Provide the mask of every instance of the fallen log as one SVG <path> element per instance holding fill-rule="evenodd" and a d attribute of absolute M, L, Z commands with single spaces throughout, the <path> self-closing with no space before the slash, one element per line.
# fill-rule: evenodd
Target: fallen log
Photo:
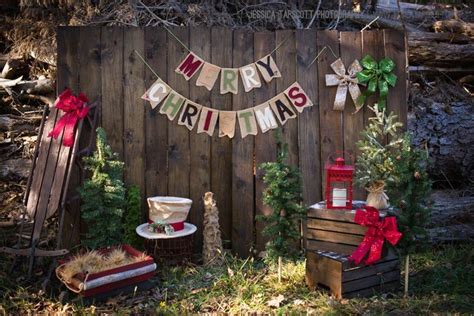
<path fill-rule="evenodd" d="M 461 191 L 445 190 L 433 192 L 431 198 L 433 202 L 431 214 L 431 221 L 429 227 L 430 236 L 432 242 L 445 242 L 474 240 L 474 196 L 466 195 L 464 196 Z"/>
<path fill-rule="evenodd" d="M 37 79 L 39 80 L 21 81 L 14 87 L 17 89 L 21 90 L 22 93 L 35 94 L 39 94 L 44 95 L 54 93 L 55 89 L 53 80 L 49 79 Z"/>
<path fill-rule="evenodd" d="M 0 162 L 0 179 L 8 180 L 13 179 L 27 179 L 31 168 L 32 161 L 28 159 L 10 159 L 5 161 Z"/>
<path fill-rule="evenodd" d="M 408 40 L 409 64 L 412 66 L 424 65 L 422 66 L 441 67 L 449 68 L 452 67 L 471 66 L 474 62 L 474 42 L 466 36 L 461 34 L 445 33 L 413 32 L 408 34 Z"/>
<path fill-rule="evenodd" d="M 17 116 L 9 114 L 4 115 L 0 115 L 0 132 L 14 131 L 18 133 L 26 131 L 34 132 L 38 125 L 41 119 L 41 116 L 25 117 Z"/>
<path fill-rule="evenodd" d="M 462 34 L 471 38 L 474 39 L 474 23 L 470 23 L 457 19 L 451 19 L 449 20 L 437 21 L 433 24 L 433 28 L 437 33 L 442 32 L 453 33 L 458 34 Z"/>
<path fill-rule="evenodd" d="M 0 78 L 11 79 L 16 78 L 22 76 L 27 76 L 29 72 L 29 66 L 24 59 L 9 59 L 5 64 L 0 74 Z"/>

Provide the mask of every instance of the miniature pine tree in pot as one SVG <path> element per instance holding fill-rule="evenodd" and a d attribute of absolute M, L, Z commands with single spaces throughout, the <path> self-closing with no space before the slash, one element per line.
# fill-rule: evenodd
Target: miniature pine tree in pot
<path fill-rule="evenodd" d="M 270 239 L 266 246 L 267 258 L 272 261 L 278 258 L 278 273 L 279 281 L 281 281 L 281 277 L 282 257 L 295 257 L 298 252 L 295 242 L 300 238 L 300 234 L 298 222 L 306 216 L 306 210 L 302 204 L 302 197 L 301 178 L 299 169 L 286 163 L 288 152 L 287 144 L 282 144 L 280 133 L 279 129 L 275 133 L 277 141 L 277 161 L 264 163 L 259 166 L 265 173 L 263 180 L 266 186 L 263 196 L 263 202 L 272 209 L 272 213 L 267 216 L 258 216 L 257 219 L 263 221 L 266 225 L 263 231 L 264 235 L 270 237 Z"/>
<path fill-rule="evenodd" d="M 395 119 L 398 117 L 391 112 L 388 116 L 384 110 L 380 111 L 377 106 L 369 107 L 375 113 L 375 117 L 369 118 L 370 122 L 366 128 L 361 134 L 363 138 L 356 143 L 360 152 L 356 162 L 356 166 L 355 183 L 366 189 L 369 193 L 367 200 L 367 205 L 380 209 L 388 208 L 388 198 L 385 193 L 385 186 L 397 180 L 394 171 L 394 153 L 398 151 L 404 139 L 396 131 L 403 125 Z M 386 141 L 390 135 L 390 141 Z"/>
<path fill-rule="evenodd" d="M 97 132 L 96 149 L 92 156 L 84 158 L 85 167 L 90 173 L 90 178 L 87 179 L 80 190 L 80 194 L 82 202 L 81 211 L 81 215 L 87 224 L 87 229 L 86 238 L 81 241 L 86 246 L 92 248 L 96 248 L 114 245 L 122 242 L 122 219 L 125 202 L 125 191 L 124 184 L 122 180 L 124 164 L 118 159 L 118 155 L 112 151 L 111 147 L 107 143 L 106 135 L 103 128 L 98 128 Z"/>

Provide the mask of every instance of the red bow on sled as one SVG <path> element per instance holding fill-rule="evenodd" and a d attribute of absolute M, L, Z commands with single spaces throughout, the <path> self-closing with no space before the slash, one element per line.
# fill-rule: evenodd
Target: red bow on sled
<path fill-rule="evenodd" d="M 85 105 L 89 100 L 82 92 L 78 96 L 74 96 L 69 88 L 61 93 L 55 103 L 55 107 L 65 112 L 65 113 L 57 122 L 53 130 L 47 135 L 56 139 L 64 129 L 63 145 L 70 148 L 74 142 L 74 129 L 78 120 L 84 118 L 90 109 Z"/>
<path fill-rule="evenodd" d="M 379 218 L 379 212 L 375 207 L 366 206 L 364 211 L 360 209 L 356 211 L 354 222 L 358 224 L 369 228 L 368 229 L 361 243 L 355 251 L 351 255 L 348 259 L 358 264 L 359 264 L 368 252 L 370 252 L 368 257 L 365 262 L 367 264 L 373 264 L 381 258 L 382 250 L 385 238 L 391 245 L 396 245 L 403 234 L 398 231 L 395 217 L 387 217 L 380 221 Z"/>

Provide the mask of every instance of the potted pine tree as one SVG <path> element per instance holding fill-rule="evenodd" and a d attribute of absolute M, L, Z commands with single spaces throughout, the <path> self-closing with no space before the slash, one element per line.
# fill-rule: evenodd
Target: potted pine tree
<path fill-rule="evenodd" d="M 368 108 L 374 112 L 375 117 L 370 117 L 368 126 L 361 132 L 362 138 L 356 143 L 360 153 L 357 159 L 356 164 L 355 183 L 366 189 L 369 193 L 367 199 L 367 205 L 380 209 L 384 209 L 389 206 L 388 197 L 385 192 L 386 185 L 397 181 L 394 169 L 395 168 L 394 153 L 399 151 L 400 146 L 402 145 L 403 139 L 397 131 L 403 125 L 395 119 L 398 117 L 392 113 L 387 115 L 384 110 L 379 110 L 378 106 Z"/>

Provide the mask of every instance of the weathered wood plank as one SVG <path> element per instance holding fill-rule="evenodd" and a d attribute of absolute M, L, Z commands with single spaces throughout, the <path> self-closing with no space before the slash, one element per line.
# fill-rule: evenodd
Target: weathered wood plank
<path fill-rule="evenodd" d="M 354 222 L 355 210 L 351 210 L 329 209 L 324 209 L 326 208 L 321 209 L 312 207 L 310 207 L 307 214 L 308 218 L 317 218 L 331 220 L 349 222 Z"/>
<path fill-rule="evenodd" d="M 282 77 L 276 80 L 277 94 L 287 89 L 290 85 L 296 81 L 296 38 L 294 30 L 277 30 L 275 37 L 275 45 L 278 45 L 283 42 L 283 43 L 275 53 L 275 60 L 282 75 Z M 288 164 L 299 167 L 298 124 L 298 118 L 287 120 L 286 124 L 281 127 L 282 133 L 282 141 L 288 145 Z M 295 242 L 295 247 L 301 247 L 301 239 L 296 241 Z M 300 232 L 301 230 L 301 222 L 294 224 L 297 225 Z"/>
<path fill-rule="evenodd" d="M 305 109 L 298 117 L 299 121 L 299 161 L 302 177 L 304 201 L 306 205 L 310 205 L 321 200 L 321 147 L 319 133 L 319 116 L 317 63 L 315 62 L 308 68 L 309 65 L 317 54 L 317 32 L 314 30 L 298 30 L 296 33 L 296 46 L 297 54 L 296 58 L 297 66 L 297 80 L 303 89 L 314 103 L 313 107 Z"/>
<path fill-rule="evenodd" d="M 299 83 L 308 96 L 314 103 L 313 107 L 305 109 L 298 117 L 299 165 L 301 172 L 302 180 L 303 198 L 306 206 L 321 200 L 321 154 L 319 132 L 318 78 L 317 75 L 317 63 L 313 63 L 310 67 L 308 67 L 316 55 L 317 51 L 316 37 L 317 35 L 316 30 L 297 30 L 295 35 L 296 47 L 296 78 Z M 302 233 L 305 237 L 306 229 L 306 224 L 304 220 L 302 226 Z M 307 240 L 303 237 L 303 248 L 306 248 L 305 241 Z"/>
<path fill-rule="evenodd" d="M 263 192 L 265 188 L 263 181 L 264 172 L 258 167 L 265 162 L 272 162 L 276 160 L 276 144 L 273 132 L 259 133 L 255 138 L 255 161 L 256 167 L 255 190 L 255 198 L 256 204 L 255 215 L 268 215 L 272 213 L 271 209 L 263 203 Z M 254 61 L 266 56 L 270 51 L 271 47 L 275 47 L 275 34 L 272 32 L 258 32 L 254 34 Z M 275 96 L 276 92 L 276 80 L 272 80 L 270 83 L 266 83 L 261 76 L 262 87 L 255 90 L 255 105 L 261 104 Z M 256 221 L 256 247 L 257 251 L 263 251 L 269 238 L 262 234 L 265 224 L 261 221 Z"/>
<path fill-rule="evenodd" d="M 166 196 L 168 193 L 168 153 L 168 120 L 166 116 L 159 114 L 159 109 L 162 104 L 153 109 L 149 103 L 145 101 L 145 148 L 146 154 L 145 175 L 146 197 L 157 196 Z M 144 29 L 145 43 L 145 59 L 162 80 L 167 81 L 167 44 L 167 32 L 163 29 L 157 29 L 153 27 L 148 27 Z M 145 68 L 145 89 L 148 89 L 157 79 L 150 69 Z M 146 207 L 144 213 L 148 213 Z"/>
<path fill-rule="evenodd" d="M 333 106 L 336 93 L 337 87 L 327 87 L 325 81 L 325 74 L 334 73 L 329 64 L 334 62 L 335 58 L 328 48 L 326 52 L 322 53 L 319 57 L 318 62 L 318 76 L 319 98 L 320 124 L 321 160 L 322 179 L 325 179 L 324 165 L 328 158 L 337 154 L 337 152 L 343 150 L 343 126 L 342 115 L 340 111 L 334 111 Z M 338 31 L 318 31 L 317 35 L 318 39 L 318 51 L 320 51 L 326 46 L 331 48 L 338 58 L 339 52 Z M 324 181 L 321 182 L 323 197 L 325 196 L 325 188 Z"/>
<path fill-rule="evenodd" d="M 355 113 L 355 106 L 349 92 L 346 94 L 346 101 L 343 114 L 344 126 L 344 157 L 347 164 L 354 163 L 356 155 L 358 154 L 356 143 L 360 138 L 360 131 L 362 131 L 364 127 L 364 113 L 362 109 L 357 113 Z M 346 68 L 346 72 L 355 59 L 361 61 L 362 55 L 362 38 L 360 32 L 340 32 L 340 48 L 341 58 Z M 353 199 L 361 199 L 365 198 L 365 190 L 353 185 Z"/>
<path fill-rule="evenodd" d="M 80 27 L 80 46 L 78 47 L 79 61 L 79 79 L 80 91 L 85 93 L 91 102 L 98 101 L 99 105 L 101 102 L 101 86 L 102 82 L 101 77 L 101 27 Z M 79 142 L 79 148 L 84 148 L 89 145 L 89 141 L 92 133 L 94 132 L 87 123 L 83 125 Z M 80 177 L 80 185 L 82 185 L 86 174 L 78 170 L 78 174 L 73 174 L 74 177 Z M 87 229 L 85 222 L 81 222 L 80 231 L 81 235 L 86 233 Z M 77 159 L 83 159 L 81 157 Z M 74 205 L 73 207 L 78 207 Z"/>
<path fill-rule="evenodd" d="M 77 94 L 79 90 L 79 54 L 77 53 L 79 42 L 79 27 L 60 27 L 57 32 L 58 54 L 57 81 L 57 94 L 60 94 L 65 88 L 69 87 Z M 72 203 L 66 206 L 64 217 L 64 227 L 61 240 L 61 244 L 57 247 L 64 247 L 68 248 L 80 242 L 80 210 L 79 203 Z M 76 165 L 72 165 L 71 175 L 68 188 L 66 193 L 69 198 L 77 194 L 77 188 L 80 182 L 79 171 Z M 49 129 L 46 125 L 43 133 L 43 137 L 47 136 Z"/>
<path fill-rule="evenodd" d="M 309 287 L 313 289 L 319 286 L 325 286 L 330 288 L 332 293 L 338 298 L 342 297 L 341 296 L 341 263 L 335 260 L 333 260 L 312 252 L 306 252 L 306 282 Z"/>
<path fill-rule="evenodd" d="M 47 208 L 47 218 L 59 209 L 59 203 L 64 193 L 65 195 L 67 188 L 63 188 L 66 172 L 70 166 L 69 166 L 71 147 L 60 146 L 54 179 L 50 190 L 51 192 Z M 73 60 L 77 60 L 77 56 L 67 52 L 72 50 L 73 44 L 76 48 L 78 43 L 67 45 L 64 40 L 65 33 L 62 33 L 57 35 L 61 37 L 62 46 L 58 46 L 58 50 L 62 51 L 62 59 L 57 62 L 61 64 L 61 70 L 58 69 L 57 79 L 58 87 L 69 87 L 74 90 L 77 90 L 78 84 L 78 80 L 77 71 L 75 75 L 72 75 L 68 72 L 73 68 L 78 66 Z M 43 130 L 42 138 L 48 135 L 50 130 Z M 57 92 L 60 93 L 64 90 L 62 89 Z M 58 120 L 60 116 L 58 113 Z M 58 142 L 63 140 L 59 139 Z"/>
<path fill-rule="evenodd" d="M 122 160 L 124 156 L 124 142 L 123 95 L 123 70 L 124 58 L 123 54 L 124 50 L 124 29 L 119 27 L 102 27 L 102 49 L 101 53 L 102 57 L 101 63 L 102 79 L 102 102 L 101 106 L 102 112 L 102 126 L 106 132 L 108 141 L 114 152 L 118 153 Z"/>
<path fill-rule="evenodd" d="M 358 269 L 349 270 L 344 272 L 342 278 L 342 282 L 346 282 L 358 279 L 361 279 L 369 276 L 394 270 L 399 270 L 400 263 L 398 259 L 384 262 L 368 266 L 362 267 Z"/>
<path fill-rule="evenodd" d="M 347 292 L 351 292 L 383 285 L 385 283 L 389 283 L 400 279 L 400 270 L 393 270 L 395 271 L 386 272 L 370 276 L 360 279 L 358 279 L 342 283 L 342 291 L 343 293 Z"/>
<path fill-rule="evenodd" d="M 232 147 L 231 140 L 227 137 L 220 138 L 214 135 L 211 140 L 211 190 L 214 194 L 219 211 L 219 221 L 221 230 L 222 238 L 226 247 L 230 247 L 232 232 Z M 211 54 L 211 62 L 221 67 L 232 68 L 232 30 L 222 27 L 213 27 L 211 30 L 212 41 Z M 232 94 L 220 94 L 219 87 L 219 82 L 217 81 L 211 93 L 211 106 L 216 109 L 229 111 L 232 110 Z"/>
<path fill-rule="evenodd" d="M 334 232 L 330 232 L 321 230 L 317 230 L 308 228 L 306 236 L 308 239 L 312 239 L 336 243 L 341 243 L 349 245 L 353 245 L 358 246 L 361 242 L 364 236 L 349 234 Z"/>
<path fill-rule="evenodd" d="M 321 241 L 317 240 L 307 239 L 306 250 L 313 251 L 327 251 L 339 253 L 345 255 L 350 255 L 357 247 L 353 245 L 339 244 L 337 243 Z"/>
<path fill-rule="evenodd" d="M 295 31 L 291 30 L 278 30 L 276 33 L 276 38 L 275 42 L 277 46 L 284 41 L 284 42 L 275 53 L 276 58 L 275 60 L 282 75 L 283 76 L 276 81 L 277 88 L 277 93 L 280 93 L 290 86 L 296 79 L 296 50 Z M 288 162 L 294 166 L 298 166 L 299 162 L 298 147 L 298 119 L 290 119 L 282 128 L 282 140 L 288 144 Z"/>
<path fill-rule="evenodd" d="M 193 201 L 193 210 L 189 215 L 190 222 L 197 226 L 197 231 L 194 236 L 194 243 L 195 251 L 202 252 L 203 230 L 203 223 L 204 207 L 202 198 L 205 192 L 209 191 L 211 182 L 210 175 L 210 148 L 211 138 L 205 133 L 197 134 L 194 129 L 190 134 L 190 150 L 191 154 L 190 161 L 190 196 Z M 211 60 L 211 35 L 209 27 L 195 27 L 190 29 L 190 47 L 192 51 L 205 60 Z M 189 95 L 191 100 L 201 105 L 210 107 L 210 93 L 205 87 L 197 87 L 195 83 L 199 73 L 190 80 L 190 88 Z"/>
<path fill-rule="evenodd" d="M 341 222 L 330 220 L 317 219 L 313 219 L 309 218 L 307 221 L 308 228 L 338 232 L 349 233 L 359 235 L 365 235 L 367 228 L 363 226 L 357 224 L 351 223 Z"/>
<path fill-rule="evenodd" d="M 243 139 L 237 135 L 232 142 L 233 159 L 232 164 L 233 175 L 232 176 L 232 192 L 233 196 L 232 207 L 232 214 L 233 218 L 232 225 L 232 250 L 242 257 L 247 257 L 254 241 L 254 163 L 253 159 L 254 151 L 254 141 L 253 137 L 247 137 Z M 233 32 L 233 67 L 240 67 L 252 62 L 254 58 L 253 47 L 253 33 L 239 30 Z M 240 91 L 237 95 L 233 95 L 233 110 L 238 110 L 245 109 L 253 105 L 253 91 L 246 93 Z"/>
<path fill-rule="evenodd" d="M 124 49 L 123 58 L 124 80 L 123 87 L 124 91 L 123 96 L 124 100 L 124 142 L 125 182 L 129 185 L 137 185 L 140 189 L 143 199 L 145 192 L 145 101 L 141 99 L 145 89 L 144 79 L 145 77 L 145 66 L 136 54 L 135 50 L 144 56 L 144 32 L 142 28 L 126 28 L 124 35 Z"/>
<path fill-rule="evenodd" d="M 381 259 L 378 260 L 376 264 L 380 264 L 386 262 L 395 260 L 399 260 L 398 254 L 397 253 L 394 249 L 390 248 L 389 249 L 385 249 L 383 250 Z M 361 262 L 360 266 L 355 266 L 355 263 L 349 261 L 345 261 L 343 264 L 343 271 L 349 272 L 350 271 L 364 268 L 365 267 Z"/>
<path fill-rule="evenodd" d="M 353 291 L 354 292 L 347 292 L 343 293 L 344 298 L 364 297 L 368 297 L 385 292 L 388 293 L 396 293 L 399 289 L 400 291 L 401 284 L 399 278 L 394 281 L 385 283 L 383 285 L 370 287 L 365 289 Z"/>
<path fill-rule="evenodd" d="M 370 55 L 378 62 L 384 56 L 383 43 L 383 32 L 375 31 L 365 31 L 361 32 L 362 40 L 362 56 Z M 369 106 L 373 107 L 376 102 L 377 104 L 378 97 L 378 93 L 367 98 L 364 107 L 364 126 L 367 126 L 370 117 L 374 116 L 373 112 L 367 107 Z"/>
<path fill-rule="evenodd" d="M 183 125 L 178 125 L 176 117 L 173 121 L 168 123 L 168 194 L 172 196 L 189 197 L 190 191 L 190 183 L 189 181 L 190 167 L 189 133 L 188 129 Z M 168 34 L 168 83 L 171 88 L 185 97 L 189 97 L 189 83 L 182 75 L 175 72 L 176 68 L 188 53 L 188 52 L 172 35 Z M 189 43 L 189 29 L 182 27 L 175 27 L 170 30 L 187 46 Z M 196 204 L 200 201 L 192 201 Z M 191 212 L 194 212 L 192 207 Z"/>
<path fill-rule="evenodd" d="M 397 77 L 397 83 L 395 87 L 389 87 L 389 94 L 387 100 L 387 108 L 389 112 L 392 111 L 398 116 L 399 121 L 404 124 L 404 128 L 406 131 L 407 117 L 407 65 L 406 63 L 407 59 L 405 46 L 404 33 L 393 30 L 383 30 L 384 38 L 384 43 L 385 57 L 391 58 L 395 63 L 395 68 L 394 73 Z"/>

